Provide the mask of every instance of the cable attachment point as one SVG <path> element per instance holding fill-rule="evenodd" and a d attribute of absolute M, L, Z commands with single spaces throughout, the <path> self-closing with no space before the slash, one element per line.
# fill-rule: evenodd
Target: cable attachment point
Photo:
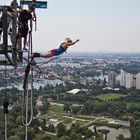
<path fill-rule="evenodd" d="M 3 105 L 4 113 L 8 114 L 7 113 L 9 112 L 8 108 L 9 104 L 9 101 L 5 98 L 3 102 Z"/>
<path fill-rule="evenodd" d="M 27 85 L 28 77 L 30 70 L 30 64 L 29 64 L 26 66 L 24 79 L 23 85 L 23 89 L 26 89 Z"/>

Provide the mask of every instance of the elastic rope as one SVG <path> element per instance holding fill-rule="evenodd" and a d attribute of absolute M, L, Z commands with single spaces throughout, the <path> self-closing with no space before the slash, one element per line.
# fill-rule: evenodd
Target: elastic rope
<path fill-rule="evenodd" d="M 22 123 L 26 128 L 26 134 L 25 139 L 27 136 L 27 127 L 31 124 L 33 117 L 33 103 L 32 101 L 33 97 L 32 99 L 33 95 L 33 70 L 32 65 L 30 69 L 30 65 L 29 62 L 30 56 L 32 53 L 32 35 L 30 31 L 29 36 L 29 42 L 28 57 L 28 64 L 25 71 L 25 76 L 23 88 L 24 88 L 24 94 L 25 98 L 24 96 L 23 99 L 24 97 L 23 102 L 22 104 L 24 109 L 24 100 L 26 104 L 25 111 L 26 111 L 25 122 L 24 121 L 24 116 L 23 118 L 24 114 L 24 110 L 23 108 L 22 115 Z M 28 77 L 29 79 L 29 73 L 31 69 L 31 80 L 32 78 L 31 83 L 31 94 L 30 101 L 31 105 L 30 103 L 31 110 L 30 119 L 28 122 L 28 112 L 29 106 L 28 108 L 29 102 L 29 94 L 28 90 L 29 92 L 28 85 L 29 87 L 29 82 Z"/>
<path fill-rule="evenodd" d="M 37 64 L 37 66 L 44 66 L 42 65 L 47 64 L 52 61 L 61 57 L 62 55 L 62 54 L 59 56 L 57 56 L 51 59 L 49 59 L 49 60 L 44 62 L 40 64 Z"/>

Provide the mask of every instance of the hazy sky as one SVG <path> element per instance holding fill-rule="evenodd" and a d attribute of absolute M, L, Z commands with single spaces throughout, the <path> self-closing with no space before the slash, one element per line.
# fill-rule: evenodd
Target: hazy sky
<path fill-rule="evenodd" d="M 47 51 L 53 48 L 57 48 L 64 38 L 69 37 L 73 39 L 79 38 L 80 42 L 76 45 L 70 48 L 69 50 L 75 52 L 102 52 L 106 51 L 125 52 L 125 51 L 130 52 L 140 52 L 140 0 L 48 0 L 48 9 L 44 10 L 37 10 L 38 24 L 38 28 L 37 32 L 33 32 L 34 34 L 34 50 L 43 50 Z M 0 0 L 0 4 L 6 3 L 9 4 L 11 0 Z"/>

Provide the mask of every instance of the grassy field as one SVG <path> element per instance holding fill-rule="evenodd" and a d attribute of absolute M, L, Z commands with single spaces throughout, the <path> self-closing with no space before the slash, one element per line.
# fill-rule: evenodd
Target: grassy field
<path fill-rule="evenodd" d="M 106 94 L 97 96 L 97 98 L 102 99 L 100 100 L 107 101 L 117 99 L 121 97 L 125 97 L 126 95 L 115 93 L 117 94 L 110 93 L 108 94 Z"/>
<path fill-rule="evenodd" d="M 50 105 L 50 111 L 57 113 L 64 113 L 63 106 L 54 105 Z"/>
<path fill-rule="evenodd" d="M 125 103 L 127 108 L 130 108 L 132 106 L 139 107 L 140 105 L 140 103 L 138 102 L 123 102 Z"/>
<path fill-rule="evenodd" d="M 69 118 L 67 118 L 61 117 L 63 118 L 63 122 L 64 124 L 68 124 L 72 123 L 73 120 Z"/>

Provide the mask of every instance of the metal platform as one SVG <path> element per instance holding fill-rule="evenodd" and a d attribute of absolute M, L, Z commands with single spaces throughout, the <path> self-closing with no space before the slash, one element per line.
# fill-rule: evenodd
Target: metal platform
<path fill-rule="evenodd" d="M 0 54 L 5 54 L 5 52 L 3 44 L 0 44 Z M 7 48 L 6 52 L 11 53 L 12 53 L 12 46 L 10 44 Z"/>

